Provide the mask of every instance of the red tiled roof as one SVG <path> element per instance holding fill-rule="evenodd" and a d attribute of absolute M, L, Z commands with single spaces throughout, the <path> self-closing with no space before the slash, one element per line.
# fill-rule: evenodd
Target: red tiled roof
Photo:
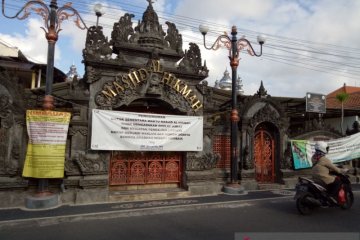
<path fill-rule="evenodd" d="M 349 98 L 344 102 L 344 109 L 359 109 L 360 111 L 360 87 L 348 86 L 347 87 L 344 83 L 344 86 L 328 94 L 326 98 L 326 107 L 330 109 L 341 109 L 341 103 L 336 99 L 336 95 L 340 93 L 345 93 L 349 94 Z"/>

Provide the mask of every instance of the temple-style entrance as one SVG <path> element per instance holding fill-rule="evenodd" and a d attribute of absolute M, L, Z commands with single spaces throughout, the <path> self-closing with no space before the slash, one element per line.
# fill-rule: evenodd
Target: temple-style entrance
<path fill-rule="evenodd" d="M 274 135 L 268 130 L 270 130 L 266 124 L 260 124 L 257 128 L 255 133 L 254 144 L 254 160 L 256 179 L 259 182 L 270 183 L 275 181 L 275 144 Z"/>
<path fill-rule="evenodd" d="M 182 174 L 183 170 L 183 153 L 179 152 L 145 151 L 115 151 L 111 154 L 109 174 L 109 182 L 110 186 L 143 185 L 146 189 L 146 185 L 151 185 L 159 187 L 181 187 Z M 148 98 L 135 100 L 128 106 L 124 106 L 116 110 L 131 112 L 134 112 L 160 114 L 181 114 L 181 112 L 172 109 L 167 102 L 158 99 Z"/>
<path fill-rule="evenodd" d="M 114 152 L 110 164 L 110 180 L 109 178 L 110 185 L 133 185 L 156 184 L 163 184 L 176 183 L 180 184 L 181 180 L 182 154 L 178 153 L 158 152 Z"/>

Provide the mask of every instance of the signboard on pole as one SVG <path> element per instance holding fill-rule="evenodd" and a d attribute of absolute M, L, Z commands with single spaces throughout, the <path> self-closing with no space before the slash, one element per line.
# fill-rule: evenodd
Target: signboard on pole
<path fill-rule="evenodd" d="M 355 159 L 360 158 L 360 133 L 358 133 L 353 135 L 333 140 L 327 141 L 329 147 L 329 151 L 326 157 L 330 159 L 334 163 L 338 163 Z M 316 142 L 304 140 L 291 140 L 291 146 L 294 164 L 294 168 L 297 169 L 309 168 L 312 167 L 311 157 L 315 152 L 314 146 Z"/>
<path fill-rule="evenodd" d="M 64 170 L 65 152 L 67 135 L 71 114 L 67 112 L 46 111 L 38 110 L 27 110 L 26 115 L 27 130 L 29 138 L 29 140 L 23 172 L 23 177 L 46 178 L 64 178 Z"/>
<path fill-rule="evenodd" d="M 309 91 L 306 95 L 306 112 L 325 113 L 326 113 L 326 96 L 322 94 L 314 93 L 309 93 Z"/>
<path fill-rule="evenodd" d="M 93 109 L 92 114 L 92 126 L 91 149 L 96 150 L 150 151 L 202 151 L 203 147 L 203 116 L 197 116 L 168 115 L 114 111 L 101 110 Z"/>

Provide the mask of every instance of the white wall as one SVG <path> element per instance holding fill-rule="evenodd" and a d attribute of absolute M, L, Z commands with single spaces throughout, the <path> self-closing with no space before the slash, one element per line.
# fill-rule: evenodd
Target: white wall
<path fill-rule="evenodd" d="M 18 48 L 14 47 L 10 47 L 0 41 L 0 56 L 9 57 L 18 57 L 18 50 L 19 52 Z"/>
<path fill-rule="evenodd" d="M 341 117 L 337 118 L 324 119 L 325 125 L 329 125 L 340 132 L 341 132 Z M 347 129 L 352 129 L 352 128 L 354 121 L 359 121 L 359 117 L 357 116 L 351 116 L 347 117 L 344 117 L 344 130 L 343 134 L 345 134 Z"/>

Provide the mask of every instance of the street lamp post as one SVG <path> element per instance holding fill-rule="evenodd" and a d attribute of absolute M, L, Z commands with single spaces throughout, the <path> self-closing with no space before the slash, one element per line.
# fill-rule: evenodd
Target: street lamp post
<path fill-rule="evenodd" d="M 230 192 L 235 193 L 239 191 L 237 190 L 240 186 L 238 183 L 238 170 L 239 148 L 237 142 L 238 134 L 238 127 L 239 115 L 237 109 L 237 92 L 236 88 L 237 68 L 239 64 L 239 53 L 245 48 L 251 56 L 255 56 L 260 57 L 262 54 L 262 47 L 265 42 L 265 38 L 261 35 L 257 37 L 257 40 L 260 45 L 260 53 L 258 54 L 255 52 L 251 44 L 248 40 L 243 37 L 237 40 L 237 29 L 234 25 L 231 30 L 231 37 L 226 34 L 220 35 L 215 41 L 211 47 L 206 47 L 205 36 L 209 29 L 207 26 L 201 25 L 200 24 L 199 29 L 203 36 L 203 43 L 205 48 L 209 50 L 218 50 L 221 46 L 225 46 L 229 51 L 229 56 L 230 64 L 232 71 L 232 91 L 231 98 L 232 96 L 231 115 L 230 117 L 231 121 L 231 142 L 230 146 L 231 156 L 231 173 L 229 186 Z"/>
<path fill-rule="evenodd" d="M 54 69 L 54 65 L 55 45 L 58 39 L 58 34 L 61 30 L 61 22 L 70 18 L 74 18 L 75 25 L 83 30 L 88 28 L 77 11 L 72 7 L 72 3 L 67 3 L 61 7 L 57 7 L 57 0 L 52 0 L 48 7 L 42 0 L 37 0 L 29 1 L 13 16 L 9 16 L 5 14 L 5 0 L 2 0 L 2 13 L 6 18 L 24 20 L 31 14 L 30 11 L 34 12 L 42 17 L 44 21 L 44 27 L 41 28 L 45 31 L 45 36 L 48 42 L 47 63 L 46 79 L 45 94 L 43 102 L 43 110 L 52 110 L 54 107 L 54 102 L 52 94 L 53 77 Z M 48 179 L 39 179 L 38 186 L 38 193 L 46 195 L 48 192 L 47 188 L 48 186 Z"/>
<path fill-rule="evenodd" d="M 97 16 L 96 27 L 98 27 L 99 19 L 104 13 L 103 6 L 101 3 L 96 3 L 98 4 L 95 4 L 93 8 L 96 15 Z"/>

